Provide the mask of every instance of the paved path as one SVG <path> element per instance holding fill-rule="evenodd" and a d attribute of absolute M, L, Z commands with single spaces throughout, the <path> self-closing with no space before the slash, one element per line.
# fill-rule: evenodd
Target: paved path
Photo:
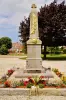
<path fill-rule="evenodd" d="M 5 73 L 6 73 L 7 70 L 13 67 L 16 67 L 25 68 L 26 64 L 26 61 L 24 60 L 22 60 L 17 57 L 13 57 L 9 58 L 11 57 L 7 57 L 3 58 L 5 57 L 0 57 L 0 76 Z M 66 61 L 44 61 L 43 60 L 42 65 L 46 67 L 57 68 L 61 71 L 65 73 L 66 73 Z"/>
<path fill-rule="evenodd" d="M 4 72 L 5 74 L 7 70 L 13 67 L 20 67 L 24 68 L 26 64 L 26 62 L 25 61 L 20 59 L 16 57 L 12 57 L 14 58 L 10 57 L 12 58 L 5 57 L 7 58 L 0 58 L 0 76 L 4 74 Z"/>
<path fill-rule="evenodd" d="M 43 66 L 47 66 L 46 67 L 48 66 L 52 68 L 57 68 L 62 72 L 66 73 L 66 61 L 47 61 L 49 60 L 45 61 L 42 62 Z"/>
<path fill-rule="evenodd" d="M 32 96 L 30 97 L 26 96 L 28 97 L 24 96 L 2 96 L 4 97 L 0 96 L 0 100 L 66 100 L 66 97 L 60 96 Z"/>

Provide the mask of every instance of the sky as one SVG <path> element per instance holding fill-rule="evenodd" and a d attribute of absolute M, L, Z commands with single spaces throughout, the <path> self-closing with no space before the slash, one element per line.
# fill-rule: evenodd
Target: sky
<path fill-rule="evenodd" d="M 12 40 L 12 42 L 19 42 L 19 36 L 18 38 L 19 32 L 18 34 L 20 22 L 23 20 L 24 20 L 24 16 L 28 17 L 30 13 L 31 10 L 31 6 L 34 2 L 36 4 L 38 9 L 37 9 L 39 12 L 40 7 L 46 5 L 44 4 L 49 4 L 55 0 L 0 0 L 0 38 L 6 36 L 11 38 Z M 60 3 L 64 0 L 58 0 L 58 3 Z M 66 0 L 65 1 L 66 3 Z"/>

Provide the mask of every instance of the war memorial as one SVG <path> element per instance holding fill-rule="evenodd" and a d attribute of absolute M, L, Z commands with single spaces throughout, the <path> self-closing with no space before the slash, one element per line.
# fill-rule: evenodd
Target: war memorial
<path fill-rule="evenodd" d="M 42 66 L 41 51 L 41 46 L 42 42 L 39 38 L 38 22 L 38 18 L 37 7 L 34 3 L 31 7 L 30 18 L 30 36 L 28 41 L 27 42 L 27 54 L 26 65 L 24 69 L 22 68 L 21 68 L 10 70 L 8 74 L 6 74 L 10 77 L 7 80 L 6 85 L 7 88 L 4 87 L 4 88 L 0 88 L 0 95 L 31 95 L 29 96 L 34 95 L 53 95 L 62 96 L 60 95 L 66 96 L 66 87 L 62 88 L 56 88 L 59 87 L 55 85 L 63 84 L 62 80 L 53 72 L 51 68 L 47 67 L 49 68 L 45 68 L 45 66 Z M 51 85 L 49 89 L 48 86 L 48 85 L 47 84 L 53 85 L 52 86 Z M 19 87 L 19 82 L 21 82 L 21 84 Z M 10 82 L 9 85 L 7 82 Z M 29 84 L 28 82 L 29 80 Z M 11 83 L 11 87 L 10 85 Z M 3 85 L 1 86 L 3 87 Z M 14 74 L 11 74 L 12 73 Z"/>

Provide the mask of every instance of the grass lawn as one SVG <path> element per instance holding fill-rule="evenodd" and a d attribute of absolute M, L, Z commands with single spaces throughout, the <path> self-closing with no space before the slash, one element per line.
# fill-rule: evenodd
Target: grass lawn
<path fill-rule="evenodd" d="M 66 54 L 47 54 L 47 56 L 46 56 L 48 60 L 66 60 Z"/>
<path fill-rule="evenodd" d="M 47 54 L 46 57 L 47 60 L 66 60 L 66 54 L 54 54 L 50 55 L 52 54 Z M 27 56 L 27 55 L 24 56 L 19 59 L 21 59 L 26 60 Z M 41 54 L 42 59 L 43 58 L 43 54 Z"/>
<path fill-rule="evenodd" d="M 66 54 L 47 54 L 47 57 L 66 57 Z"/>
<path fill-rule="evenodd" d="M 26 54 L 22 53 L 12 53 L 7 55 L 16 56 L 26 56 Z"/>

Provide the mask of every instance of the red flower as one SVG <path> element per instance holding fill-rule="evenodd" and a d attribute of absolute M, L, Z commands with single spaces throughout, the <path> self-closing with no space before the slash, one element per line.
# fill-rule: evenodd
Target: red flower
<path fill-rule="evenodd" d="M 31 79 L 33 77 L 28 77 L 28 79 Z"/>
<path fill-rule="evenodd" d="M 24 81 L 24 86 L 27 86 L 28 82 L 29 81 Z"/>
<path fill-rule="evenodd" d="M 43 84 L 46 85 L 46 81 L 44 81 Z"/>
<path fill-rule="evenodd" d="M 31 83 L 34 83 L 34 80 L 33 79 L 29 79 L 30 84 Z"/>
<path fill-rule="evenodd" d="M 8 81 L 5 81 L 4 85 L 6 86 L 4 87 L 10 87 L 10 83 L 12 82 Z"/>
<path fill-rule="evenodd" d="M 11 69 L 7 71 L 9 72 L 6 74 L 10 75 L 15 71 Z"/>
<path fill-rule="evenodd" d="M 40 76 L 41 79 L 46 77 L 44 77 L 44 76 Z"/>

